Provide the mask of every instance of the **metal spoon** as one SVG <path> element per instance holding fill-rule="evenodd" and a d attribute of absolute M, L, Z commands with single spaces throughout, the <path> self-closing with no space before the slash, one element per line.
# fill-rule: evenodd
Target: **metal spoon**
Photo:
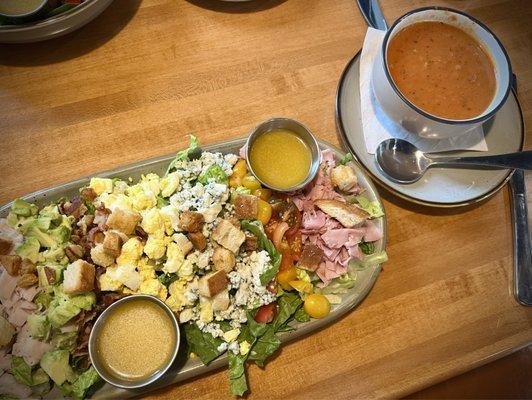
<path fill-rule="evenodd" d="M 433 167 L 474 166 L 521 169 L 532 169 L 532 151 L 527 151 L 489 156 L 467 157 L 438 157 L 428 156 L 411 143 L 401 139 L 387 139 L 379 144 L 375 154 L 377 164 L 381 170 L 389 179 L 398 183 L 407 184 L 413 183 L 419 180 L 424 174 L 428 168 Z"/>

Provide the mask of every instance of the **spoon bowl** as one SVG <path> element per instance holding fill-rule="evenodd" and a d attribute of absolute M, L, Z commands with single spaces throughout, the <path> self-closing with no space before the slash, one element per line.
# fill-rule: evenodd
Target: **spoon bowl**
<path fill-rule="evenodd" d="M 389 179 L 395 182 L 403 184 L 410 184 L 420 180 L 428 168 L 437 166 L 444 167 L 473 166 L 486 168 L 487 167 L 524 169 L 532 169 L 532 151 L 527 151 L 490 156 L 466 157 L 447 157 L 441 156 L 435 157 L 427 155 L 411 143 L 402 139 L 391 138 L 384 141 L 379 144 L 375 153 L 375 159 L 378 167 Z"/>

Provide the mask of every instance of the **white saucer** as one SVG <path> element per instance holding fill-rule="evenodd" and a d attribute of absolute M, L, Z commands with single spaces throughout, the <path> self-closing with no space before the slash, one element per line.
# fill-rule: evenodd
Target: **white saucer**
<path fill-rule="evenodd" d="M 415 203 L 439 207 L 454 207 L 468 205 L 487 199 L 498 191 L 511 177 L 513 170 L 488 170 L 456 168 L 439 168 L 429 169 L 422 179 L 413 184 L 403 185 L 390 181 L 378 169 L 373 155 L 366 152 L 360 110 L 359 81 L 359 71 L 360 51 L 347 65 L 341 77 L 337 91 L 336 110 L 336 120 L 341 139 L 346 147 L 350 149 L 353 155 L 361 166 L 376 182 L 398 196 Z M 486 122 L 483 127 L 489 151 L 480 153 L 473 151 L 456 151 L 438 154 L 450 154 L 458 156 L 469 156 L 488 155 L 515 152 L 523 150 L 524 134 L 524 125 L 520 106 L 513 90 L 505 103 L 492 119 Z"/>

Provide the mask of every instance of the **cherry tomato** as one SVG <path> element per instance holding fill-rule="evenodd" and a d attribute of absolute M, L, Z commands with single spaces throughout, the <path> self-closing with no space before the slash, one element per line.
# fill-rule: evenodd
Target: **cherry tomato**
<path fill-rule="evenodd" d="M 263 200 L 266 201 L 270 200 L 272 193 L 270 189 L 264 188 L 260 188 L 255 190 L 251 193 L 255 196 L 258 197 Z"/>
<path fill-rule="evenodd" d="M 302 238 L 300 230 L 299 230 L 294 234 L 286 237 L 289 247 L 293 256 L 296 261 L 300 259 L 299 258 L 301 254 L 303 245 L 302 244 Z"/>
<path fill-rule="evenodd" d="M 272 240 L 273 236 L 273 232 L 274 233 L 277 226 L 280 222 L 279 221 L 272 218 L 264 227 L 266 235 L 268 238 L 268 239 Z"/>
<path fill-rule="evenodd" d="M 325 317 L 329 314 L 330 310 L 330 304 L 327 298 L 320 294 L 309 294 L 305 300 L 304 305 L 304 310 L 313 318 L 320 319 Z"/>
<path fill-rule="evenodd" d="M 291 266 L 279 271 L 277 275 L 277 280 L 283 289 L 284 290 L 289 291 L 293 290 L 293 288 L 290 284 L 290 282 L 297 280 L 297 271 L 296 269 L 293 265 Z"/>
<path fill-rule="evenodd" d="M 281 254 L 282 256 L 279 271 L 282 271 L 286 269 L 290 268 L 294 266 L 294 261 L 290 251 L 282 249 Z"/>
<path fill-rule="evenodd" d="M 312 293 L 313 289 L 313 287 L 312 283 L 306 281 L 300 280 L 296 280 L 294 281 L 290 281 L 289 284 L 295 289 L 299 292 L 304 293 Z"/>
<path fill-rule="evenodd" d="M 254 318 L 256 322 L 261 323 L 268 323 L 272 322 L 275 316 L 276 312 L 276 302 L 261 306 L 258 310 Z"/>
<path fill-rule="evenodd" d="M 253 191 L 261 188 L 261 184 L 260 183 L 254 176 L 250 175 L 247 175 L 242 178 L 242 185 L 248 189 L 253 192 Z"/>
<path fill-rule="evenodd" d="M 291 236 L 297 233 L 300 228 L 302 219 L 302 215 L 293 201 L 289 200 L 286 204 L 284 210 L 280 212 L 280 216 L 283 221 L 287 222 L 290 228 L 286 233 L 287 237 Z"/>
<path fill-rule="evenodd" d="M 264 225 L 268 224 L 271 218 L 272 213 L 272 209 L 270 204 L 263 200 L 262 199 L 258 199 L 258 208 L 257 219 Z"/>
<path fill-rule="evenodd" d="M 246 161 L 243 159 L 239 159 L 233 168 L 233 174 L 230 176 L 237 176 L 241 178 L 243 178 L 247 173 L 247 168 Z"/>

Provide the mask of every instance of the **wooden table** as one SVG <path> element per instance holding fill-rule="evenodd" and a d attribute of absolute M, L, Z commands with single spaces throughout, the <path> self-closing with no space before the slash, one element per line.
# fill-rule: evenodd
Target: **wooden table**
<path fill-rule="evenodd" d="M 44 43 L 16 46 L 0 46 L 0 203 L 31 191 L 131 162 L 169 153 L 186 146 L 185 134 L 195 132 L 204 144 L 247 134 L 254 125 L 271 116 L 288 116 L 302 121 L 321 138 L 337 143 L 333 104 L 338 80 L 344 65 L 361 46 L 366 27 L 353 0 L 267 0 L 237 5 L 204 0 L 117 0 L 97 20 L 69 36 Z M 457 210 L 439 210 L 410 205 L 382 191 L 388 216 L 390 260 L 364 303 L 334 325 L 287 346 L 262 370 L 254 366 L 248 370 L 253 398 L 328 398 L 383 397 L 404 395 L 507 354 L 532 342 L 532 310 L 519 306 L 512 297 L 512 233 L 508 192 L 507 187 L 479 207 Z M 507 49 L 519 81 L 520 97 L 527 125 L 532 125 L 532 9 L 530 1 L 475 0 L 467 1 L 438 1 L 442 5 L 461 8 L 488 24 L 498 34 Z M 225 370 L 154 393 L 153 398 L 230 398 Z M 386 0 L 381 3 L 390 21 L 413 7 L 435 2 Z"/>

